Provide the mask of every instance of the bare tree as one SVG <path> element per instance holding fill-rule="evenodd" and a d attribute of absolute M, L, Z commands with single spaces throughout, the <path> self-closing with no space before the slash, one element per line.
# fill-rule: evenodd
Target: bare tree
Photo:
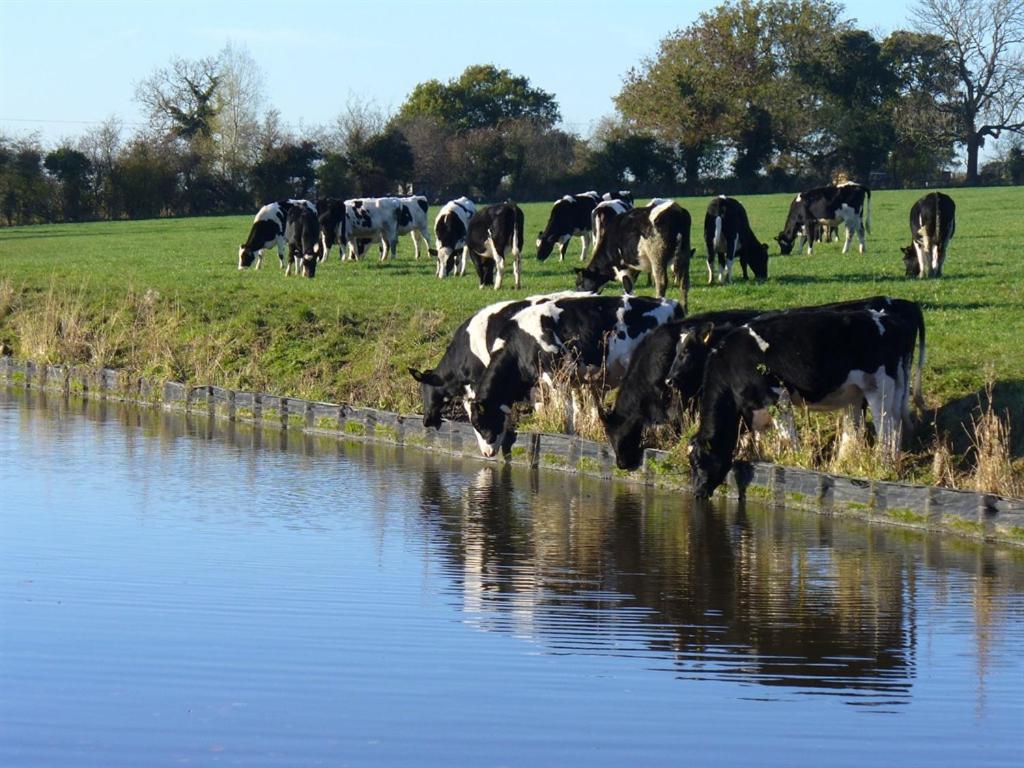
<path fill-rule="evenodd" d="M 213 129 L 216 157 L 222 173 L 231 178 L 237 177 L 256 160 L 258 145 L 257 138 L 260 128 L 259 119 L 263 106 L 263 73 L 258 64 L 248 51 L 229 44 L 223 48 L 218 56 L 218 85 L 215 93 Z"/>
<path fill-rule="evenodd" d="M 210 138 L 213 128 L 213 121 L 216 115 L 215 93 L 220 81 L 218 60 L 212 56 L 196 60 L 174 59 L 169 67 L 157 70 L 148 78 L 136 84 L 136 100 L 147 110 L 152 125 L 188 142 L 198 138 Z"/>
<path fill-rule="evenodd" d="M 920 0 L 912 12 L 917 29 L 942 36 L 950 44 L 959 82 L 952 101 L 947 105 L 957 124 L 958 141 L 965 146 L 967 153 L 966 182 L 975 183 L 978 178 L 978 154 L 987 137 L 998 139 L 1003 131 L 1021 133 L 1024 129 L 1024 0 Z"/>

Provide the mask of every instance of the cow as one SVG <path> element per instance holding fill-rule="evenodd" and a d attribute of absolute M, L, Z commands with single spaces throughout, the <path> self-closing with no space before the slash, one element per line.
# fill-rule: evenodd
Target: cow
<path fill-rule="evenodd" d="M 423 407 L 423 426 L 436 428 L 440 426 L 443 410 L 454 400 L 461 398 L 468 417 L 470 405 L 475 395 L 476 384 L 490 361 L 490 349 L 513 315 L 530 305 L 574 294 L 566 292 L 528 297 L 524 299 L 499 302 L 485 307 L 477 312 L 459 326 L 440 361 L 434 368 L 424 370 L 408 369 L 413 378 L 420 384 Z"/>
<path fill-rule="evenodd" d="M 878 434 L 878 448 L 889 458 L 898 453 L 908 369 L 918 329 L 894 314 L 876 310 L 825 311 L 768 313 L 730 331 L 707 360 L 699 409 L 699 429 L 688 445 L 694 495 L 706 498 L 726 479 L 736 447 L 740 420 L 755 431 L 770 422 L 767 409 L 785 398 L 814 409 L 829 410 L 852 406 L 858 408 L 866 399 Z M 923 361 L 923 348 L 919 357 L 918 379 Z"/>
<path fill-rule="evenodd" d="M 842 222 L 846 227 L 846 236 L 842 252 L 847 254 L 854 232 L 859 237 L 859 253 L 865 252 L 865 231 L 870 232 L 870 188 L 853 182 L 845 182 L 841 184 L 814 188 L 798 194 L 791 204 L 784 228 L 776 238 L 783 256 L 790 254 L 798 237 L 801 241 L 800 250 L 806 240 L 809 255 L 813 255 L 813 246 L 820 226 Z"/>
<path fill-rule="evenodd" d="M 619 387 L 613 407 L 609 410 L 599 410 L 600 417 L 620 469 L 633 470 L 640 466 L 643 454 L 642 435 L 647 426 L 670 422 L 670 409 L 677 389 L 669 374 L 675 362 L 680 339 L 699 331 L 705 332 L 708 343 L 712 332 L 721 336 L 737 325 L 747 321 L 760 314 L 760 310 L 728 310 L 704 313 L 661 325 L 646 337 L 633 355 Z M 681 409 L 686 409 L 699 391 L 699 387 L 690 391 L 681 391 Z"/>
<path fill-rule="evenodd" d="M 306 206 L 292 206 L 287 212 L 285 235 L 289 250 L 289 263 L 285 271 L 286 276 L 290 274 L 293 265 L 295 272 L 309 278 L 315 277 L 316 266 L 321 257 L 322 245 L 320 224 L 315 210 Z"/>
<path fill-rule="evenodd" d="M 315 215 L 317 209 L 314 203 L 303 199 L 289 199 L 266 204 L 257 212 L 246 241 L 239 246 L 238 269 L 244 269 L 255 263 L 258 270 L 262 264 L 262 252 L 273 245 L 277 246 L 281 268 L 286 268 L 285 259 L 287 247 L 285 233 L 288 211 L 295 206 L 309 207 Z"/>
<path fill-rule="evenodd" d="M 319 213 L 323 243 L 323 259 L 327 258 L 335 242 L 339 244 L 342 260 L 348 252 L 349 258 L 358 258 L 368 242 L 379 238 L 382 244 L 382 260 L 389 258 L 397 249 L 399 202 L 394 198 L 362 198 L 342 201 L 328 199 L 324 202 L 326 207 Z M 361 246 L 359 241 L 365 241 Z"/>
<path fill-rule="evenodd" d="M 601 201 L 613 201 L 617 200 L 625 203 L 630 207 L 632 207 L 634 203 L 634 196 L 630 190 L 618 190 L 606 192 L 601 196 Z"/>
<path fill-rule="evenodd" d="M 907 277 L 942 277 L 942 270 L 949 244 L 955 232 L 955 202 L 947 195 L 940 192 L 931 192 L 919 199 L 912 207 L 909 218 L 912 242 L 910 246 L 902 248 Z"/>
<path fill-rule="evenodd" d="M 445 204 L 438 213 L 434 223 L 435 242 L 437 251 L 437 278 L 443 278 L 454 272 L 456 255 L 464 248 L 470 219 L 476 211 L 476 205 L 468 198 L 463 196 Z"/>
<path fill-rule="evenodd" d="M 504 272 L 506 252 L 511 254 L 515 289 L 521 288 L 521 249 L 523 241 L 524 215 L 521 209 L 514 203 L 507 202 L 489 206 L 476 212 L 470 219 L 461 261 L 460 276 L 464 275 L 467 257 L 472 260 L 478 275 L 480 289 L 491 283 L 496 291 L 500 288 Z"/>
<path fill-rule="evenodd" d="M 686 311 L 689 286 L 689 266 L 694 250 L 690 248 L 690 213 L 673 201 L 655 200 L 646 207 L 632 209 L 610 220 L 595 248 L 590 262 L 585 268 L 576 270 L 576 288 L 582 291 L 597 291 L 612 279 L 620 280 L 626 293 L 632 293 L 635 275 L 640 272 L 649 272 L 653 279 L 656 295 L 662 299 L 666 294 L 668 265 L 672 264 L 674 283 L 681 288 L 683 311 Z"/>
<path fill-rule="evenodd" d="M 722 283 L 730 282 L 733 260 L 738 254 L 744 280 L 748 278 L 747 268 L 748 264 L 758 280 L 766 279 L 768 274 L 768 245 L 760 242 L 753 233 L 744 207 L 735 199 L 720 195 L 709 203 L 704 220 L 704 238 L 707 252 L 708 284 L 712 284 L 716 278 Z"/>
<path fill-rule="evenodd" d="M 567 249 L 572 237 L 580 237 L 582 242 L 581 260 L 585 259 L 592 244 L 592 213 L 601 199 L 597 192 L 592 191 L 573 195 L 565 195 L 553 204 L 545 229 L 538 233 L 536 244 L 538 260 L 543 261 L 549 257 L 556 243 L 559 249 L 559 261 L 563 261 Z"/>
<path fill-rule="evenodd" d="M 681 317 L 681 307 L 673 300 L 626 296 L 604 297 L 587 294 L 567 296 L 527 307 L 513 315 L 498 340 L 491 345 L 490 360 L 478 382 L 470 409 L 470 418 L 482 455 L 492 458 L 504 442 L 512 406 L 528 399 L 531 390 L 540 383 L 551 386 L 554 373 L 568 368 L 575 385 L 588 380 L 609 387 L 615 386 L 624 374 L 632 354 L 644 337 L 664 323 Z"/>
<path fill-rule="evenodd" d="M 592 222 L 593 241 L 595 245 L 600 239 L 603 232 L 607 227 L 609 221 L 632 208 L 632 202 L 620 199 L 608 199 L 598 203 L 591 214 Z"/>

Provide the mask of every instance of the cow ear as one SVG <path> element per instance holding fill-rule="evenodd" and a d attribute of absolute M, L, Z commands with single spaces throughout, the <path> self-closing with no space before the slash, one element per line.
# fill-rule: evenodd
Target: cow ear
<path fill-rule="evenodd" d="M 710 343 L 714 329 L 714 324 L 710 322 L 705 322 L 697 329 L 697 335 L 701 340 L 702 344 L 707 345 Z"/>
<path fill-rule="evenodd" d="M 420 371 L 411 367 L 408 370 L 414 379 L 421 383 L 424 383 L 433 386 L 440 386 L 442 382 L 440 379 L 432 370 Z"/>

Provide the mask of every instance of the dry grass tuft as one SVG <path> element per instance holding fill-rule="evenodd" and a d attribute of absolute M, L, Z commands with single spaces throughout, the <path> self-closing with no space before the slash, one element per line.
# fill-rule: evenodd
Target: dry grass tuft
<path fill-rule="evenodd" d="M 1024 494 L 1024 486 L 1014 471 L 1011 448 L 1011 432 L 1009 414 L 1003 417 L 994 410 L 993 403 L 993 385 L 991 381 L 986 388 L 987 404 L 978 417 L 972 417 L 972 448 L 974 469 L 969 478 L 970 486 L 974 490 L 1008 496 L 1019 496 Z"/>

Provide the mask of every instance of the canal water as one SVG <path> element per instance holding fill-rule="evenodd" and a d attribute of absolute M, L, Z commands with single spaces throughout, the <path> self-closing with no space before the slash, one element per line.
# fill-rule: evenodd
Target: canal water
<path fill-rule="evenodd" d="M 801 513 L 718 503 L 698 510 L 677 494 L 366 444 L 344 443 L 151 410 L 0 389 L 0 765 L 7 766 L 712 766 L 1021 766 L 1024 740 L 1024 552 Z"/>

